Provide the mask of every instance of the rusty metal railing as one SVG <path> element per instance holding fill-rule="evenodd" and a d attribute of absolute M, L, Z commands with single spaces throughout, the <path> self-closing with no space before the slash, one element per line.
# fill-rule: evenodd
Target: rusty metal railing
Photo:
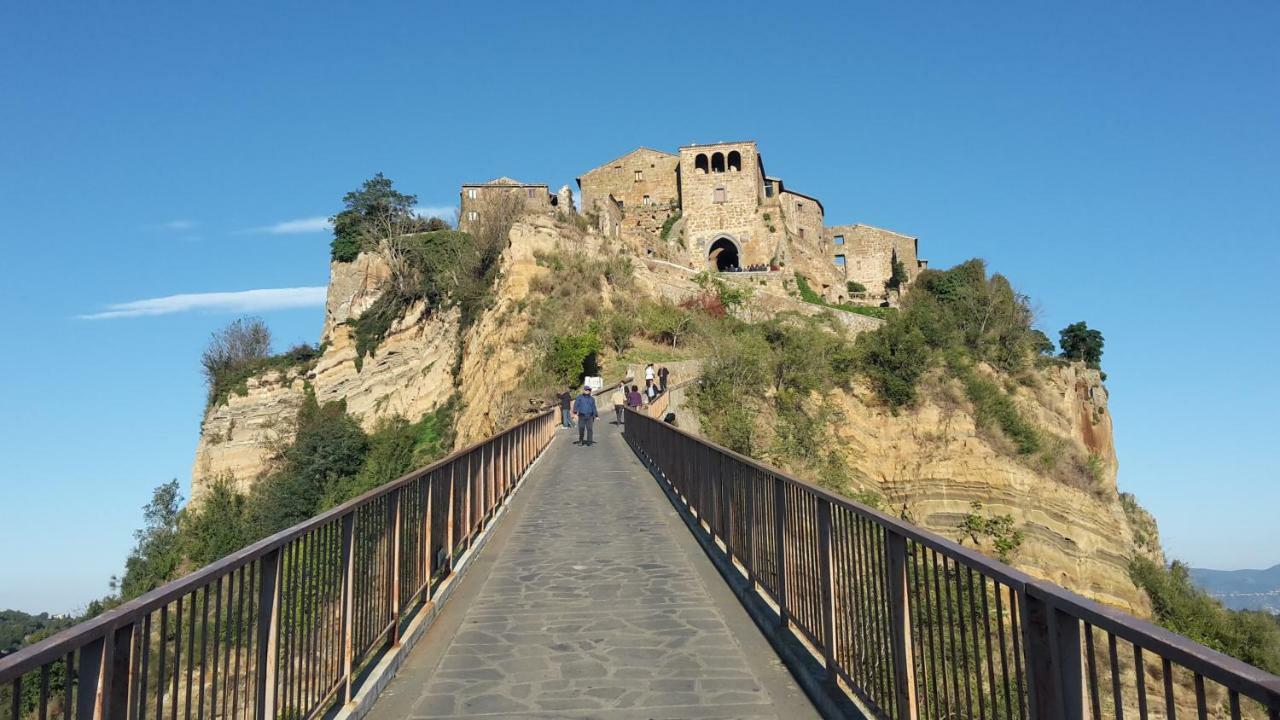
<path fill-rule="evenodd" d="M 1 660 L 0 689 L 6 696 L 0 718 L 16 720 L 59 718 L 165 720 L 200 718 L 310 718 L 351 699 L 360 686 L 362 670 L 385 648 L 396 645 L 409 621 L 431 603 L 452 573 L 455 559 L 470 547 L 553 436 L 555 421 L 550 410 L 449 456 Z"/>
<path fill-rule="evenodd" d="M 629 443 L 755 589 L 775 609 L 781 629 L 796 633 L 824 665 L 831 685 L 853 696 L 872 716 L 902 720 L 967 718 L 994 719 L 1157 718 L 1280 718 L 1280 678 L 1154 625 L 1029 576 L 973 550 L 798 479 L 640 413 L 629 411 L 624 430 Z"/>

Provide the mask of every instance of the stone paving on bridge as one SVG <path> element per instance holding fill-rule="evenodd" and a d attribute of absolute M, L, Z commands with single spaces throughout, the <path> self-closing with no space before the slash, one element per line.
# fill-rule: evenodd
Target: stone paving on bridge
<path fill-rule="evenodd" d="M 371 710 L 370 718 L 547 717 L 698 718 L 759 717 L 806 718 L 818 715 L 714 569 L 659 488 L 621 438 L 618 427 L 599 420 L 594 447 L 573 446 L 568 431 L 562 431 L 527 480 L 497 532 L 442 613 Z"/>

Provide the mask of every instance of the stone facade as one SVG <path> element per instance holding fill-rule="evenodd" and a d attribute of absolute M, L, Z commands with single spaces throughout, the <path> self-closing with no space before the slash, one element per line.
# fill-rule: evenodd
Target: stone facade
<path fill-rule="evenodd" d="M 787 276 L 804 275 L 812 288 L 829 300 L 896 304 L 902 291 L 886 288 L 894 257 L 904 262 L 910 282 L 927 264 L 917 257 L 917 238 L 865 225 L 825 226 L 825 208 L 818 198 L 786 188 L 781 178 L 767 175 L 755 140 L 686 145 L 675 154 L 641 147 L 579 175 L 580 210 L 593 216 L 598 231 L 621 241 L 638 254 L 663 258 L 699 270 L 761 269 Z M 530 210 L 552 215 L 562 210 L 573 211 L 571 194 L 564 188 L 552 196 L 545 185 L 527 185 L 504 177 L 483 185 L 463 185 L 460 228 L 467 229 L 479 211 L 478 200 L 495 191 L 526 193 Z M 682 215 L 664 240 L 661 230 L 676 211 Z M 846 281 L 857 281 L 867 288 L 866 293 L 849 293 Z"/>
<path fill-rule="evenodd" d="M 868 298 L 874 300 L 888 299 L 891 294 L 887 285 L 892 273 L 892 263 L 895 259 L 902 262 L 907 272 L 909 286 L 927 265 L 927 261 L 918 258 L 918 238 L 867 225 L 854 224 L 827 227 L 826 239 L 831 248 L 836 267 L 843 268 L 845 280 L 860 283 L 865 287 Z"/>
<path fill-rule="evenodd" d="M 711 266 L 725 267 L 724 258 L 728 252 L 738 257 L 728 265 L 741 267 L 756 264 L 768 264 L 774 250 L 760 232 L 759 214 L 764 181 L 761 163 L 754 141 L 685 146 L 680 149 L 680 189 L 686 246 L 697 258 Z"/>
<path fill-rule="evenodd" d="M 506 177 L 501 177 L 482 184 L 463 184 L 460 191 L 459 230 L 468 231 L 478 220 L 486 199 L 494 196 L 495 193 L 514 193 L 523 198 L 528 212 L 540 214 L 553 214 L 560 209 L 561 195 L 551 193 L 547 184 L 528 184 Z M 569 212 L 573 211 L 570 203 Z"/>
<path fill-rule="evenodd" d="M 678 156 L 646 148 L 639 148 L 623 156 L 589 171 L 577 179 L 581 194 L 581 206 L 584 212 L 595 208 L 610 196 L 616 199 L 625 210 L 650 206 L 673 208 L 679 206 L 679 186 L 677 176 Z"/>

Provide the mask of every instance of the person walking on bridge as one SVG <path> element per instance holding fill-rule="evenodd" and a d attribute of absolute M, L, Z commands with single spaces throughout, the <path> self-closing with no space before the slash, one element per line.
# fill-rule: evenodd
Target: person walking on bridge
<path fill-rule="evenodd" d="M 561 421 L 564 428 L 572 428 L 571 415 L 571 403 L 573 399 L 573 393 L 574 385 L 569 384 L 565 390 L 557 395 L 560 407 Z"/>
<path fill-rule="evenodd" d="M 593 444 L 593 423 L 598 415 L 596 403 L 590 386 L 584 386 L 583 391 L 575 400 L 573 406 L 573 412 L 578 421 L 579 437 L 578 444 L 588 446 Z"/>
<path fill-rule="evenodd" d="M 616 416 L 616 425 L 622 425 L 624 422 L 624 409 L 627 402 L 626 385 L 620 384 L 610 396 L 610 400 L 613 405 Z"/>

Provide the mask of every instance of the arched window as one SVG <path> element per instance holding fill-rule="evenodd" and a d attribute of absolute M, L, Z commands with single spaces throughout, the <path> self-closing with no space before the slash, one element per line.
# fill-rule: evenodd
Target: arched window
<path fill-rule="evenodd" d="M 741 154 L 737 151 L 731 151 L 728 155 L 728 169 L 732 171 L 741 171 Z"/>
<path fill-rule="evenodd" d="M 711 156 L 711 172 L 716 173 L 721 173 L 725 171 L 725 159 L 723 153 L 717 152 Z"/>
<path fill-rule="evenodd" d="M 708 156 L 705 154 L 698 154 L 695 159 L 695 169 L 702 173 L 707 173 L 709 169 L 708 160 Z"/>

